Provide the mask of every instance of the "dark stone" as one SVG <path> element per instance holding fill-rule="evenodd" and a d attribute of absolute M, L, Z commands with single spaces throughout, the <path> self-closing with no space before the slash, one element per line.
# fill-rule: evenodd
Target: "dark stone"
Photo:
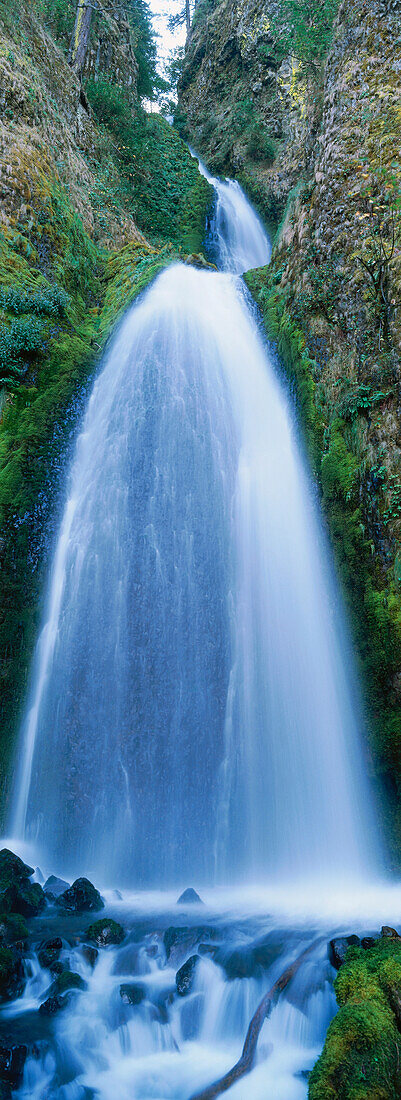
<path fill-rule="evenodd" d="M 44 884 L 43 888 L 46 895 L 52 898 L 57 898 L 68 889 L 70 888 L 70 884 L 64 880 L 61 879 L 51 874 Z"/>
<path fill-rule="evenodd" d="M 351 936 L 335 938 L 330 941 L 328 951 L 329 960 L 333 967 L 338 971 L 345 961 L 347 951 L 349 946 L 360 946 L 360 940 L 358 936 L 354 935 L 349 935 Z"/>
<path fill-rule="evenodd" d="M 12 1092 L 11 1085 L 7 1082 L 0 1080 L 0 1100 L 12 1100 Z"/>
<path fill-rule="evenodd" d="M 123 941 L 125 934 L 124 930 L 120 924 L 112 919 L 108 918 L 103 918 L 91 924 L 87 931 L 88 938 L 92 940 L 100 947 L 105 947 L 111 945 L 119 945 Z"/>
<path fill-rule="evenodd" d="M 98 949 L 94 946 L 85 944 L 82 949 L 82 953 L 84 957 L 88 963 L 93 969 L 97 960 L 99 953 Z"/>
<path fill-rule="evenodd" d="M 57 961 L 63 945 L 60 937 L 55 937 L 46 941 L 41 944 L 37 953 L 39 963 L 42 968 L 51 970 Z"/>
<path fill-rule="evenodd" d="M 124 1004 L 134 1005 L 138 1005 L 146 998 L 146 991 L 143 985 L 139 983 L 125 983 L 120 986 L 120 995 Z"/>
<path fill-rule="evenodd" d="M 374 937 L 363 937 L 361 940 L 361 946 L 364 950 L 368 950 L 372 947 L 374 946 L 377 941 Z"/>
<path fill-rule="evenodd" d="M 25 879 L 29 879 L 34 874 L 34 869 L 25 863 L 16 855 L 9 850 L 5 848 L 0 851 L 0 889 Z"/>
<path fill-rule="evenodd" d="M 182 965 L 176 974 L 176 985 L 177 991 L 180 996 L 186 996 L 192 991 L 196 970 L 200 961 L 199 955 L 193 955 Z"/>
<path fill-rule="evenodd" d="M 193 888 L 187 888 L 180 896 L 177 901 L 177 904 L 204 904 L 201 898 Z"/>
<path fill-rule="evenodd" d="M 27 1049 L 26 1045 L 19 1044 L 15 1045 L 9 1037 L 3 1036 L 0 1042 L 0 1080 L 8 1083 L 16 1090 L 20 1084 L 22 1079 L 24 1066 L 27 1054 Z"/>
<path fill-rule="evenodd" d="M 99 893 L 90 881 L 85 878 L 79 878 L 66 890 L 57 898 L 57 904 L 62 908 L 71 912 L 98 911 L 104 907 L 104 903 Z"/>
<path fill-rule="evenodd" d="M 40 1005 L 39 1010 L 40 1015 L 49 1017 L 55 1015 L 67 1007 L 69 1000 L 68 995 L 61 996 L 57 995 L 58 996 L 52 996 L 48 998 Z"/>

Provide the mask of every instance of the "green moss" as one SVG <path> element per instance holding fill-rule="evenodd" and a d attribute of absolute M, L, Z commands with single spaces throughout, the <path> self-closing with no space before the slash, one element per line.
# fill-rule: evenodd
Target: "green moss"
<path fill-rule="evenodd" d="M 309 1100 L 335 1100 L 393 1100 L 400 1095 L 401 1071 L 399 1054 L 400 1038 L 395 1011 L 396 1002 L 401 993 L 401 941 L 383 938 L 367 951 L 357 948 L 349 948 L 344 966 L 340 970 L 335 983 L 339 1011 L 329 1027 L 323 1052 L 312 1072 L 309 1085 Z"/>
<path fill-rule="evenodd" d="M 48 997 L 60 996 L 69 990 L 74 989 L 84 990 L 87 988 L 87 984 L 81 976 L 77 973 L 66 970 L 59 974 L 51 986 L 48 992 Z"/>
<path fill-rule="evenodd" d="M 121 943 L 125 935 L 124 930 L 120 924 L 112 919 L 106 917 L 98 920 L 91 924 L 87 931 L 88 938 L 101 946 L 117 945 Z"/>

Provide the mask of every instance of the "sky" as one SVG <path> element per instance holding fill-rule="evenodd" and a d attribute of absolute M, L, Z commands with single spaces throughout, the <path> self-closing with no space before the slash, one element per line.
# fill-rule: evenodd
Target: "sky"
<path fill-rule="evenodd" d="M 178 13 L 183 5 L 180 0 L 149 0 L 149 6 L 153 16 L 153 22 L 155 31 L 158 35 L 157 42 L 157 47 L 159 62 L 159 70 L 163 71 L 164 66 L 172 49 L 185 43 L 185 26 L 178 27 L 172 34 L 168 29 L 168 19 L 170 15 Z"/>

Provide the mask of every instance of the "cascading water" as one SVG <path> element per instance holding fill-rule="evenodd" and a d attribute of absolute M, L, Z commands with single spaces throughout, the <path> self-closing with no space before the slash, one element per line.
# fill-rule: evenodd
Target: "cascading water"
<path fill-rule="evenodd" d="M 262 226 L 238 186 L 213 180 L 218 192 L 213 232 L 224 275 L 177 265 L 165 270 L 124 319 L 93 389 L 69 477 L 67 499 L 50 578 L 44 623 L 36 652 L 14 811 L 14 833 L 38 841 L 47 869 L 97 875 L 97 882 L 156 888 L 175 883 L 269 883 L 269 900 L 204 888 L 205 905 L 177 911 L 170 894 L 107 895 L 107 912 L 122 921 L 129 934 L 120 948 L 104 950 L 92 973 L 72 920 L 46 914 L 46 930 L 63 936 L 62 961 L 87 982 L 87 990 L 75 991 L 53 1029 L 51 1046 L 42 1040 L 27 1062 L 18 1098 L 126 1100 L 185 1100 L 236 1062 L 253 1008 L 284 969 L 314 938 L 315 917 L 295 914 L 298 897 L 315 879 L 321 909 L 328 879 L 341 897 L 341 884 L 363 880 L 379 856 L 361 752 L 350 657 L 316 503 L 298 444 L 293 412 L 241 281 L 233 273 L 268 261 L 269 245 Z M 256 1069 L 228 1092 L 236 1100 L 306 1100 L 307 1074 L 319 1052 L 334 1006 L 326 944 L 319 941 L 261 1031 Z M 23 999 L 5 1010 L 6 1022 L 17 1011 L 31 1028 L 32 1011 L 46 995 L 50 977 L 33 956 L 31 976 Z M 175 970 L 193 952 L 201 956 L 190 996 L 175 997 Z M 134 978 L 141 991 L 131 1003 L 120 987 Z M 173 950 L 165 928 L 184 924 Z M 333 933 L 338 917 L 326 913 L 324 931 Z"/>

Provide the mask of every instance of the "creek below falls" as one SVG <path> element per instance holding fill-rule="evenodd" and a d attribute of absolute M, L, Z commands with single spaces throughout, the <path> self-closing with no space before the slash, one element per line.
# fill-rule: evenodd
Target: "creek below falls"
<path fill-rule="evenodd" d="M 125 936 L 118 945 L 88 949 L 86 933 L 94 914 L 67 914 L 53 904 L 33 920 L 24 993 L 0 1009 L 0 1036 L 27 1047 L 27 1056 L 11 1092 L 21 1100 L 187 1100 L 228 1071 L 239 1058 L 249 1022 L 264 994 L 307 947 L 311 948 L 262 1025 L 253 1071 L 228 1089 L 233 1100 L 306 1100 L 309 1074 L 336 1008 L 327 940 L 340 933 L 368 935 L 401 910 L 400 890 L 378 883 L 383 859 L 362 752 L 363 724 L 349 641 L 316 494 L 307 470 L 293 406 L 274 353 L 261 334 L 257 313 L 240 277 L 243 271 L 269 263 L 270 247 L 267 234 L 238 184 L 209 177 L 217 193 L 209 244 L 219 272 L 178 264 L 167 268 L 130 309 L 115 334 L 90 396 L 66 485 L 66 502 L 55 549 L 21 737 L 9 845 L 45 875 L 88 876 L 103 893 L 106 915 L 121 923 Z M 64 970 L 80 976 L 59 1013 L 39 1013 L 56 974 Z M 57 938 L 56 970 L 38 949 L 42 941 Z M 178 893 L 195 886 L 203 900 L 177 904 Z M 184 989 L 175 974 L 194 957 Z"/>

